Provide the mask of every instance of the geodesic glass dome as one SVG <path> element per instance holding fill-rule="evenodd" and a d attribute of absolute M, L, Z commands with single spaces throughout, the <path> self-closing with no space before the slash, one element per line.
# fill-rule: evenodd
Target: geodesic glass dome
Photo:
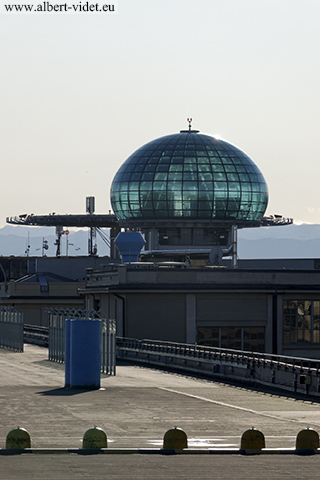
<path fill-rule="evenodd" d="M 250 158 L 241 150 L 228 142 L 191 130 L 158 138 L 144 145 L 132 154 L 119 169 L 114 178 L 111 187 L 111 203 L 115 214 L 119 220 L 154 219 L 222 220 L 257 221 L 263 217 L 268 201 L 268 188 L 262 173 Z"/>

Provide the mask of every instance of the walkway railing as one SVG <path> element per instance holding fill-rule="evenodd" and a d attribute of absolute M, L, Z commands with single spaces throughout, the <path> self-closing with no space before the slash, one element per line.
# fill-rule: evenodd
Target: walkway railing
<path fill-rule="evenodd" d="M 20 311 L 13 307 L 7 306 L 2 306 L 0 309 L 0 347 L 12 350 L 19 352 L 23 352 L 23 325 L 24 319 L 23 315 Z"/>
<path fill-rule="evenodd" d="M 47 311 L 49 318 L 48 359 L 60 363 L 65 363 L 65 319 L 101 319 L 101 372 L 111 375 L 116 375 L 116 320 L 100 318 L 98 312 L 94 311 L 87 313 L 83 310 L 56 309 Z"/>
<path fill-rule="evenodd" d="M 304 358 L 299 358 L 255 352 L 243 351 L 211 347 L 150 340 L 141 340 L 117 337 L 117 357 L 122 358 L 172 368 L 187 371 L 239 380 L 254 384 L 272 385 L 282 389 L 315 395 L 320 395 L 320 360 Z"/>

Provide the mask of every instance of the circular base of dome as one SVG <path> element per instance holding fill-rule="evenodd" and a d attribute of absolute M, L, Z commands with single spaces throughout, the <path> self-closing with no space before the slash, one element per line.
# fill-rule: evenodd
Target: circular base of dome
<path fill-rule="evenodd" d="M 221 219 L 209 220 L 184 219 L 178 218 L 176 219 L 141 219 L 119 220 L 119 226 L 123 228 L 135 228 L 138 224 L 140 229 L 146 229 L 166 227 L 205 228 L 231 228 L 233 226 L 237 226 L 237 228 L 253 228 L 262 226 L 262 220 L 225 220 Z"/>

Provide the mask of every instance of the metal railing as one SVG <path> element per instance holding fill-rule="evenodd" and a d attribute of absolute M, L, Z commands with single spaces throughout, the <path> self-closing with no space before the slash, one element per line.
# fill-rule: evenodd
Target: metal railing
<path fill-rule="evenodd" d="M 23 347 L 24 343 L 23 336 L 23 326 L 24 320 L 23 313 L 14 307 L 6 306 L 2 306 L 0 309 L 0 347 L 12 350 L 19 352 L 23 352 Z"/>
<path fill-rule="evenodd" d="M 169 342 L 123 338 L 117 337 L 117 356 L 121 358 L 174 368 L 192 372 L 213 375 L 241 380 L 252 383 L 257 383 L 276 386 L 283 389 L 316 395 L 320 395 L 320 359 L 298 358 L 294 357 L 255 352 L 234 350 L 214 347 L 210 347 L 194 344 L 184 344 Z"/>
<path fill-rule="evenodd" d="M 195 344 L 187 344 L 161 341 L 144 339 L 143 340 L 121 337 L 117 337 L 117 348 L 122 349 L 124 348 L 129 350 L 155 352 L 165 355 L 190 358 L 203 359 L 239 364 L 256 363 L 270 366 L 278 368 L 289 367 L 293 369 L 320 371 L 320 359 L 299 358 L 295 357 L 256 352 L 238 350 L 215 347 L 211 347 Z"/>
<path fill-rule="evenodd" d="M 82 310 L 71 310 L 65 309 L 63 310 L 48 310 L 49 320 L 48 358 L 49 360 L 61 363 L 65 363 L 65 319 L 97 319 L 101 320 L 101 373 L 112 375 L 116 375 L 116 320 L 100 318 L 99 313 L 95 311 L 89 312 L 89 314 Z"/>
<path fill-rule="evenodd" d="M 48 327 L 25 324 L 24 325 L 24 343 L 32 344 L 44 347 L 48 347 Z"/>

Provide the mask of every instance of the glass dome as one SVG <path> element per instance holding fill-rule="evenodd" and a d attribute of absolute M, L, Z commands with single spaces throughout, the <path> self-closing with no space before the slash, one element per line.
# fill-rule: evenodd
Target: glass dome
<path fill-rule="evenodd" d="M 132 154 L 119 169 L 114 178 L 111 187 L 111 203 L 115 214 L 119 220 L 159 219 L 210 220 L 221 220 L 258 221 L 263 217 L 268 201 L 268 189 L 264 177 L 256 165 L 243 151 L 226 141 L 190 130 L 158 138 L 144 145 Z"/>

